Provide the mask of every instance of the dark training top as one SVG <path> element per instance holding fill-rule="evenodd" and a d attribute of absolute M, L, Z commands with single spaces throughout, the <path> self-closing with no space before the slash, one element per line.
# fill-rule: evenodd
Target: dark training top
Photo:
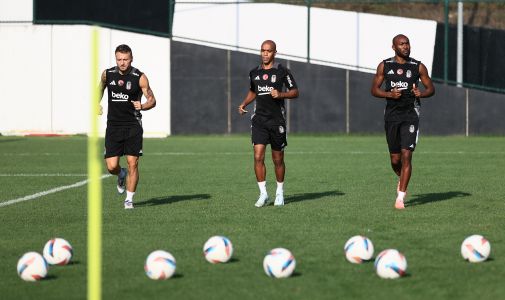
<path fill-rule="evenodd" d="M 139 124 L 142 117 L 141 113 L 135 110 L 132 101 L 140 101 L 142 96 L 142 91 L 139 85 L 140 78 L 143 73 L 132 66 L 127 74 L 121 74 L 116 66 L 106 70 L 106 84 L 108 92 L 108 103 L 107 126 L 129 126 Z"/>
<path fill-rule="evenodd" d="M 396 87 L 401 93 L 400 99 L 387 98 L 387 103 L 385 111 L 385 121 L 407 121 L 419 118 L 420 106 L 420 100 L 412 93 L 413 83 L 419 88 L 419 67 L 421 62 L 410 57 L 404 64 L 397 63 L 393 57 L 383 61 L 384 65 L 385 90 L 390 91 Z"/>
<path fill-rule="evenodd" d="M 275 63 L 273 67 L 269 69 L 263 69 L 261 65 L 251 70 L 249 74 L 250 82 L 250 90 L 256 94 L 256 100 L 254 113 L 261 116 L 273 119 L 285 119 L 285 103 L 284 99 L 274 99 L 270 93 L 273 89 L 283 92 L 283 86 L 289 90 L 297 88 L 297 85 L 290 71 L 278 63 Z"/>

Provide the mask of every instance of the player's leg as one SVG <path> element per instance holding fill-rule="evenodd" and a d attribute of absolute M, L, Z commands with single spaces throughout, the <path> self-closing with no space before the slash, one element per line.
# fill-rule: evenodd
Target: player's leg
<path fill-rule="evenodd" d="M 401 144 L 401 169 L 400 182 L 398 188 L 398 192 L 395 206 L 398 208 L 404 208 L 404 204 L 406 193 L 411 176 L 412 172 L 412 156 L 418 141 L 418 120 L 407 122 L 403 122 L 400 128 Z"/>
<path fill-rule="evenodd" d="M 272 158 L 275 169 L 276 180 L 277 182 L 276 197 L 274 203 L 274 205 L 279 206 L 284 205 L 284 191 L 283 189 L 285 173 L 284 152 L 285 151 L 277 151 L 272 149 Z"/>
<path fill-rule="evenodd" d="M 255 205 L 257 207 L 261 207 L 267 204 L 268 200 L 268 194 L 266 188 L 266 168 L 264 163 L 266 146 L 265 144 L 254 144 L 254 169 L 257 181 L 258 186 L 260 191 L 260 195 Z"/>
<path fill-rule="evenodd" d="M 283 188 L 286 169 L 284 159 L 284 149 L 287 145 L 287 138 L 285 130 L 285 121 L 275 123 L 270 129 L 270 135 L 272 154 L 272 158 L 275 169 L 276 180 L 277 182 L 276 197 L 273 205 L 280 206 L 284 205 L 284 192 Z"/>
<path fill-rule="evenodd" d="M 385 126 L 386 138 L 390 155 L 390 160 L 391 166 L 393 170 L 398 177 L 397 192 L 397 198 L 398 200 L 399 187 L 401 183 L 401 171 L 402 167 L 401 152 L 401 146 L 400 123 L 398 122 L 385 121 Z M 398 204 L 398 201 L 395 201 L 395 208 L 402 208 L 403 202 Z"/>
<path fill-rule="evenodd" d="M 118 176 L 117 181 L 117 189 L 118 193 L 123 194 L 125 190 L 125 181 L 127 173 L 125 169 L 120 167 L 120 156 L 122 156 L 124 152 L 124 133 L 123 129 L 117 128 L 109 128 L 109 126 L 106 130 L 105 141 L 105 156 L 106 166 L 109 173 Z"/>
<path fill-rule="evenodd" d="M 125 209 L 129 209 L 133 208 L 133 203 L 134 197 L 139 179 L 138 165 L 139 161 L 139 157 L 143 154 L 142 150 L 143 144 L 143 130 L 141 126 L 134 126 L 128 129 L 128 137 L 125 142 L 125 151 L 128 168 L 128 174 L 126 188 L 126 197 L 124 201 L 124 205 Z"/>

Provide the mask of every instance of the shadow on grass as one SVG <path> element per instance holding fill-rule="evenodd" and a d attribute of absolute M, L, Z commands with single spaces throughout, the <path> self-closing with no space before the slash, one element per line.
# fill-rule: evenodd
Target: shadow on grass
<path fill-rule="evenodd" d="M 466 192 L 456 191 L 448 191 L 450 192 L 438 193 L 431 193 L 414 195 L 410 200 L 406 202 L 406 206 L 412 206 L 421 205 L 429 203 L 441 201 L 450 200 L 454 198 L 460 198 L 464 197 L 471 196 L 471 194 Z"/>
<path fill-rule="evenodd" d="M 43 281 L 47 281 L 56 280 L 58 277 L 54 275 L 50 274 L 48 275 L 41 280 Z"/>
<path fill-rule="evenodd" d="M 78 265 L 82 263 L 79 261 L 75 261 L 71 260 L 67 265 Z"/>
<path fill-rule="evenodd" d="M 291 196 L 286 196 L 285 201 L 285 203 L 292 203 L 301 201 L 312 200 L 320 199 L 321 198 L 331 196 L 341 196 L 345 195 L 345 193 L 338 191 L 328 191 L 326 192 L 305 193 L 290 195 Z"/>
<path fill-rule="evenodd" d="M 149 199 L 141 202 L 135 203 L 136 208 L 137 207 L 142 206 L 148 206 L 159 205 L 170 204 L 175 203 L 180 201 L 195 200 L 204 200 L 209 199 L 211 198 L 210 194 L 194 194 L 192 195 L 177 195 L 165 197 L 161 197 Z"/>
<path fill-rule="evenodd" d="M 19 138 L 16 138 L 12 139 L 2 139 L 1 138 L 0 143 L 15 142 L 17 142 L 23 140 Z"/>

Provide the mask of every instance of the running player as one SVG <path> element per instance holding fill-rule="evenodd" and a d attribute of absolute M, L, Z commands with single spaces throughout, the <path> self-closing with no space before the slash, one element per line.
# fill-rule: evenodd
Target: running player
<path fill-rule="evenodd" d="M 395 203 L 395 208 L 404 209 L 404 203 L 407 189 L 412 171 L 412 155 L 418 140 L 419 127 L 420 99 L 434 95 L 435 89 L 424 64 L 410 57 L 410 41 L 403 33 L 393 37 L 392 49 L 396 52 L 394 57 L 386 59 L 379 64 L 373 80 L 371 91 L 373 96 L 386 99 L 386 106 L 384 118 L 387 144 L 389 149 L 392 169 L 399 177 L 397 188 L 397 197 Z M 425 88 L 422 92 L 419 88 L 419 79 Z M 380 89 L 383 82 L 385 82 L 385 90 Z"/>
<path fill-rule="evenodd" d="M 131 65 L 133 58 L 131 48 L 125 44 L 117 46 L 115 52 L 116 66 L 102 71 L 100 89 L 102 97 L 106 87 L 108 91 L 108 102 L 107 125 L 105 139 L 105 161 L 109 173 L 118 176 L 117 183 L 117 190 L 122 195 L 126 189 L 126 198 L 124 202 L 124 209 L 133 209 L 133 198 L 135 194 L 139 178 L 138 168 L 139 158 L 143 154 L 142 150 L 143 140 L 142 116 L 140 112 L 153 108 L 157 103 L 146 75 Z M 125 154 L 128 168 L 120 168 L 120 158 Z M 147 102 L 141 103 L 142 94 L 146 98 Z"/>
<path fill-rule="evenodd" d="M 290 71 L 278 63 L 275 63 L 276 45 L 273 40 L 265 40 L 261 46 L 261 64 L 249 72 L 250 88 L 245 98 L 238 108 L 239 114 L 245 114 L 247 106 L 256 99 L 254 113 L 251 118 L 251 134 L 254 153 L 254 168 L 260 194 L 255 206 L 260 207 L 267 205 L 269 199 L 266 188 L 266 170 L 264 162 L 266 145 L 270 143 L 277 184 L 276 194 L 274 205 L 279 206 L 284 205 L 284 191 L 283 187 L 285 174 L 284 149 L 287 145 L 285 110 L 284 99 L 290 99 L 297 98 L 299 94 L 296 83 Z"/>

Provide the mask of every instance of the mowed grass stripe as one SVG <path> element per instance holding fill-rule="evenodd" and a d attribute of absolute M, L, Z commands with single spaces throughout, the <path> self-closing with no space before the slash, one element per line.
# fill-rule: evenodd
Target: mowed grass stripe
<path fill-rule="evenodd" d="M 391 170 L 384 136 L 307 136 L 290 134 L 286 157 L 287 174 L 285 185 L 286 206 L 282 207 L 269 206 L 259 209 L 254 207 L 258 192 L 253 170 L 253 157 L 249 136 L 225 136 L 172 137 L 165 139 L 145 139 L 144 144 L 145 155 L 140 160 L 140 181 L 135 198 L 136 208 L 132 211 L 123 210 L 124 195 L 117 195 L 114 176 L 103 180 L 103 193 L 103 287 L 104 299 L 368 299 L 500 299 L 505 292 L 499 278 L 505 278 L 505 241 L 502 234 L 504 209 L 502 201 L 505 190 L 503 183 L 503 137 L 422 137 L 414 156 L 414 170 L 407 198 L 407 210 L 399 212 L 393 208 L 397 179 Z M 0 282 L 3 299 L 84 299 L 86 294 L 86 189 L 78 188 L 47 195 L 47 201 L 30 201 L 0 209 L 0 252 Z M 4 159 L 1 173 L 86 173 L 86 141 L 84 137 L 62 138 L 19 138 L 15 141 L 0 136 L 0 153 L 34 151 L 29 155 Z M 409 276 L 398 280 L 382 280 L 374 272 L 372 262 L 354 266 L 346 261 L 343 250 L 345 241 L 356 233 L 368 236 L 375 245 L 375 255 L 385 248 L 396 248 L 407 256 Z M 14 268 L 20 256 L 30 250 L 41 251 L 45 241 L 56 236 L 66 238 L 74 247 L 74 265 L 49 268 L 50 279 L 34 284 L 27 284 L 18 278 Z M 263 271 L 262 261 L 269 249 L 284 246 L 292 251 L 297 261 L 295 276 L 284 280 L 270 279 Z M 143 265 L 148 253 L 161 248 L 172 253 L 177 261 L 176 278 L 161 282 L 152 281 L 144 274 Z M 459 250 L 464 237 L 475 233 L 485 235 L 491 242 L 491 260 L 481 264 L 469 264 L 462 259 Z M 203 258 L 203 244 L 211 235 L 226 235 L 234 244 L 234 259 L 230 264 L 212 265 Z M 0 185 L 19 194 L 25 191 L 27 181 L 37 182 L 37 190 L 47 190 L 56 185 L 70 185 L 73 177 L 0 177 Z M 275 195 L 275 180 L 269 148 L 266 157 L 268 191 L 271 197 Z M 177 153 L 197 153 L 197 155 L 152 155 L 152 153 Z M 52 154 L 39 157 L 38 152 Z"/>

